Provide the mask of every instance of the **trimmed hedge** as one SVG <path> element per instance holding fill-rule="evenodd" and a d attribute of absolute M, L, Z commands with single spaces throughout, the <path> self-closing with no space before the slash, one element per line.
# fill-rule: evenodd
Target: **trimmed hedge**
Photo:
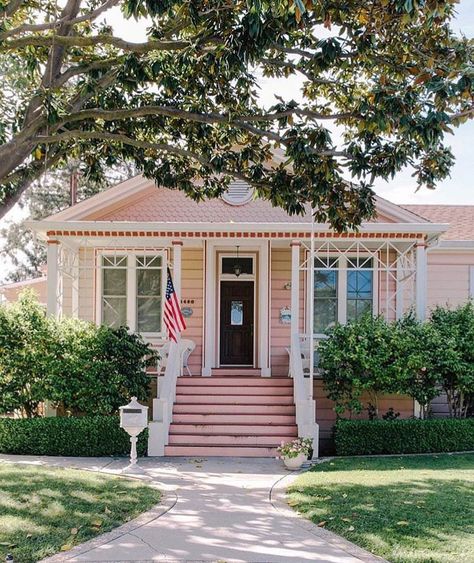
<path fill-rule="evenodd" d="M 130 451 L 130 439 L 127 433 L 119 427 L 119 418 L 115 416 L 94 416 L 92 417 L 57 417 L 22 419 L 0 419 L 0 453 L 13 454 L 63 456 L 103 456 L 128 455 Z M 146 455 L 147 449 L 147 431 L 145 430 L 138 438 L 137 448 L 139 455 Z"/>
<path fill-rule="evenodd" d="M 335 443 L 337 455 L 347 456 L 352 455 L 387 454 L 452 452 L 474 450 L 474 419 L 411 419 L 390 421 L 380 420 L 346 420 L 340 419 L 335 426 Z"/>

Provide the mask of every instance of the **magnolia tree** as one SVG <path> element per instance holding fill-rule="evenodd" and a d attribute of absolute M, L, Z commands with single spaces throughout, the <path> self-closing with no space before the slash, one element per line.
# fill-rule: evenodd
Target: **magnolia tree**
<path fill-rule="evenodd" d="M 316 210 L 316 218 L 339 230 L 359 225 L 374 214 L 374 196 L 371 186 L 376 178 L 389 178 L 404 167 L 411 167 L 419 185 L 433 186 L 448 175 L 454 160 L 443 136 L 472 115 L 472 43 L 454 35 L 450 27 L 456 0 L 234 0 L 63 0 L 0 0 L 0 71 L 2 75 L 0 145 L 0 211 L 2 215 L 16 203 L 26 188 L 46 170 L 63 165 L 72 158 L 80 158 L 87 177 L 99 178 L 106 167 L 131 160 L 144 175 L 163 186 L 180 189 L 197 200 L 220 195 L 234 176 L 254 186 L 258 195 L 296 214 L 309 202 Z M 123 17 L 147 21 L 147 33 L 140 42 L 129 42 L 106 23 L 107 10 L 120 8 Z M 279 78 L 280 93 L 273 105 L 263 104 L 259 96 L 258 80 L 262 76 Z M 284 149 L 285 159 L 271 159 L 275 146 Z"/>

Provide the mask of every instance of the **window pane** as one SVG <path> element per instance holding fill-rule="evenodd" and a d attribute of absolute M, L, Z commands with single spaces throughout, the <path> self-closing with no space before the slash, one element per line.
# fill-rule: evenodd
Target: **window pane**
<path fill-rule="evenodd" d="M 337 300 L 329 299 L 320 299 L 322 300 L 315 299 L 314 308 L 314 334 L 322 334 L 337 321 Z"/>
<path fill-rule="evenodd" d="M 372 299 L 372 271 L 364 270 L 349 270 L 347 278 L 347 291 L 348 299 Z"/>
<path fill-rule="evenodd" d="M 243 325 L 243 302 L 241 301 L 232 301 L 231 304 L 231 325 L 239 325 L 237 326 Z"/>
<path fill-rule="evenodd" d="M 348 258 L 347 286 L 347 321 L 356 320 L 366 313 L 371 312 L 373 304 L 373 283 L 372 258 L 361 257 L 357 258 Z"/>
<path fill-rule="evenodd" d="M 137 292 L 138 296 L 161 296 L 161 270 L 152 270 L 138 269 L 137 272 Z"/>
<path fill-rule="evenodd" d="M 126 296 L 126 286 L 127 272 L 126 268 L 111 267 L 107 267 L 103 269 L 103 295 L 106 296 L 108 295 L 113 296 Z"/>
<path fill-rule="evenodd" d="M 237 260 L 237 257 L 226 257 L 222 259 L 222 274 L 234 274 L 234 267 L 237 263 L 240 266 L 242 274 L 246 274 L 253 275 L 253 258 L 249 257 L 245 258 L 239 257 Z"/>
<path fill-rule="evenodd" d="M 314 263 L 315 267 L 314 276 L 314 321 L 313 325 L 314 333 L 318 334 L 322 334 L 331 326 L 335 324 L 337 320 L 338 310 L 337 301 L 338 297 L 337 292 L 338 283 L 337 258 L 322 256 L 316 256 Z"/>
<path fill-rule="evenodd" d="M 115 328 L 127 325 L 126 311 L 127 307 L 127 302 L 126 297 L 103 297 L 102 304 L 102 323 L 110 327 Z"/>
<path fill-rule="evenodd" d="M 317 298 L 322 297 L 336 297 L 337 291 L 337 272 L 329 270 L 316 270 L 314 274 L 314 283 L 315 295 Z"/>
<path fill-rule="evenodd" d="M 161 332 L 161 297 L 139 297 L 137 300 L 137 326 L 138 332 L 151 332 L 156 333 Z"/>
<path fill-rule="evenodd" d="M 137 325 L 137 331 L 140 332 L 160 333 L 162 314 L 161 308 L 162 298 L 161 294 L 162 290 L 162 256 L 145 255 L 136 257 L 136 282 L 137 288 L 136 303 Z"/>

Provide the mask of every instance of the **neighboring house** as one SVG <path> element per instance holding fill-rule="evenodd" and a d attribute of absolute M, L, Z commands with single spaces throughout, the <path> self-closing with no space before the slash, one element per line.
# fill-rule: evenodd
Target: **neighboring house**
<path fill-rule="evenodd" d="M 16 301 L 21 292 L 26 289 L 31 289 L 36 293 L 39 302 L 46 307 L 47 299 L 47 278 L 45 274 L 43 276 L 18 282 L 14 282 L 0 285 L 0 303 L 5 302 L 10 303 Z"/>
<path fill-rule="evenodd" d="M 154 399 L 149 444 L 150 455 L 275 455 L 275 445 L 296 435 L 314 437 L 324 450 L 330 442 L 334 415 L 331 402 L 325 397 L 320 377 L 308 378 L 311 326 L 316 344 L 330 324 L 356 318 L 367 310 L 393 320 L 412 307 L 421 319 L 435 303 L 456 305 L 472 295 L 474 274 L 474 207 L 424 206 L 399 206 L 377 197 L 377 219 L 363 224 L 358 233 L 336 234 L 326 225 L 312 224 L 311 216 L 291 216 L 267 202 L 253 199 L 250 187 L 236 181 L 223 198 L 196 204 L 181 192 L 158 188 L 142 177 L 135 177 L 49 218 L 29 224 L 48 247 L 48 313 L 64 314 L 114 326 L 126 324 L 159 347 L 166 337 L 162 318 L 167 266 L 171 269 L 188 327 L 182 336 L 195 342 L 188 364 L 193 377 L 179 377 L 179 357 L 173 347 L 159 385 L 159 396 Z M 409 398 L 395 396 L 382 399 L 381 409 L 393 408 L 404 416 L 413 416 L 416 406 Z M 314 300 L 310 290 L 314 280 Z"/>

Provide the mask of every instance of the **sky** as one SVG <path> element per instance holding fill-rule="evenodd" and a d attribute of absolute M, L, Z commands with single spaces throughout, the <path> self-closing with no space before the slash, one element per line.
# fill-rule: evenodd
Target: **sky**
<path fill-rule="evenodd" d="M 446 141 L 451 145 L 456 161 L 451 173 L 451 177 L 440 183 L 435 190 L 429 190 L 425 188 L 416 191 L 416 182 L 411 176 L 411 172 L 407 170 L 400 173 L 393 179 L 388 182 L 380 180 L 375 185 L 375 190 L 377 194 L 395 203 L 446 204 L 474 204 L 474 119 L 456 129 L 454 134 Z M 105 15 L 107 22 L 113 26 L 117 34 L 123 38 L 132 41 L 143 41 L 146 27 L 145 23 L 132 20 L 124 21 L 118 8 L 114 8 Z M 283 87 L 277 80 L 265 79 L 260 80 L 261 92 L 261 98 L 265 105 L 272 105 L 275 101 L 274 94 L 283 95 L 288 100 L 292 98 L 298 99 L 298 81 L 295 77 L 294 81 L 290 86 L 286 80 Z M 457 17 L 453 24 L 454 29 L 470 38 L 474 38 L 474 0 L 461 0 L 457 8 Z M 24 214 L 17 206 L 0 223 L 0 228 L 6 225 L 9 220 L 16 220 Z M 9 269 L 9 264 L 2 263 L 2 273 Z M 0 258 L 1 263 L 5 260 Z"/>

